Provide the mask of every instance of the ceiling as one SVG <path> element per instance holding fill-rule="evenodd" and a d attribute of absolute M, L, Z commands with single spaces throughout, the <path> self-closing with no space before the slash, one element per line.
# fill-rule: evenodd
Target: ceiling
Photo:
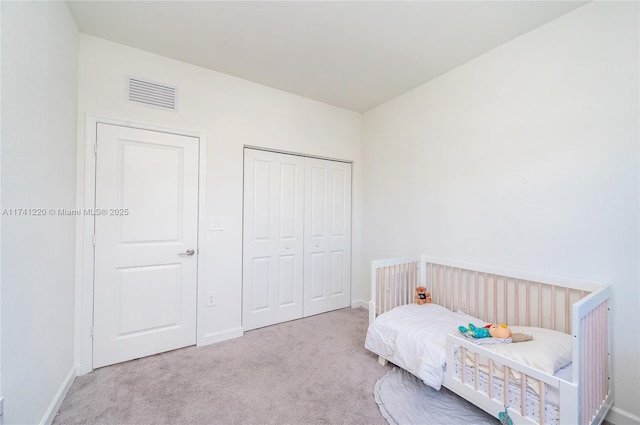
<path fill-rule="evenodd" d="M 481 1 L 151 1 L 68 1 L 70 10 L 81 32 L 231 75 L 354 111 L 364 112 L 436 77 L 504 43 L 583 5 L 585 1 Z"/>

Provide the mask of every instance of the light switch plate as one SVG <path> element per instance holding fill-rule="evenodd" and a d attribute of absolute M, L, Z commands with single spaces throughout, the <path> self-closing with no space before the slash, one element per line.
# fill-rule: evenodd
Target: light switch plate
<path fill-rule="evenodd" d="M 224 229 L 224 220 L 222 216 L 211 216 L 209 219 L 209 231 L 223 231 Z"/>
<path fill-rule="evenodd" d="M 216 300 L 217 296 L 216 291 L 208 291 L 207 293 L 206 306 L 209 307 L 215 306 L 217 301 Z"/>

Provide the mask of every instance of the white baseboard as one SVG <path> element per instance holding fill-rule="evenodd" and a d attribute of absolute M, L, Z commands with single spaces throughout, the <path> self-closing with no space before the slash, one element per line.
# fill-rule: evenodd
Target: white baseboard
<path fill-rule="evenodd" d="M 76 376 L 76 366 L 74 365 L 69 372 L 62 383 L 59 389 L 40 422 L 41 425 L 50 425 L 53 421 L 71 386 Z"/>
<path fill-rule="evenodd" d="M 205 335 L 197 342 L 197 346 L 204 346 L 231 339 L 236 338 L 242 336 L 244 332 L 242 327 L 238 327 L 236 328 L 220 332 L 210 333 Z"/>
<path fill-rule="evenodd" d="M 640 417 L 634 415 L 626 411 L 620 409 L 614 406 L 610 409 L 605 418 L 606 421 L 611 423 L 615 425 L 640 425 Z"/>
<path fill-rule="evenodd" d="M 369 303 L 367 302 L 369 301 L 361 300 L 353 300 L 351 303 L 351 308 L 358 308 L 360 307 L 368 310 Z"/>

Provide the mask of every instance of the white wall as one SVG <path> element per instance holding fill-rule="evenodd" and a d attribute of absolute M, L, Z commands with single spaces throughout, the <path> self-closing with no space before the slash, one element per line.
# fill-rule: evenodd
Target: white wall
<path fill-rule="evenodd" d="M 3 208 L 73 208 L 75 204 L 76 165 L 76 116 L 78 49 L 78 31 L 65 2 L 2 2 L 2 142 L 1 171 Z M 1 243 L 2 251 L 1 270 L 2 276 L 1 327 L 2 387 L 5 399 L 4 423 L 36 423 L 51 421 L 59 403 L 74 376 L 74 291 L 75 219 L 52 216 L 3 216 Z"/>
<path fill-rule="evenodd" d="M 354 225 L 353 241 L 354 269 L 360 270 L 360 251 L 361 149 L 361 115 L 253 83 L 83 34 L 80 38 L 78 125 L 79 157 L 84 158 L 85 114 L 95 114 L 171 128 L 204 133 L 207 141 L 206 174 L 206 217 L 223 216 L 225 225 L 225 232 L 206 232 L 205 249 L 206 280 L 198 284 L 206 286 L 206 291 L 217 291 L 217 306 L 205 308 L 204 323 L 199 323 L 199 334 L 212 341 L 238 336 L 241 329 L 243 146 L 248 145 L 353 161 Z M 125 75 L 141 77 L 177 86 L 179 95 L 179 112 L 172 113 L 125 102 Z M 354 299 L 365 299 L 365 294 L 359 292 L 360 285 L 354 284 Z"/>
<path fill-rule="evenodd" d="M 2 302 L 1 304 L 2 296 L 2 266 L 1 262 L 2 254 L 2 246 L 1 242 L 2 238 L 1 233 L 2 222 L 0 219 L 0 416 L 4 416 L 4 400 L 2 388 L 2 346 L 1 342 L 2 338 Z M 0 211 L 2 208 L 2 187 L 1 183 L 2 167 L 2 133 L 2 101 L 1 103 L 2 95 L 2 86 L 0 83 Z M 2 58 L 0 54 L 0 82 L 2 79 Z M 2 16 L 2 8 L 0 5 L 0 26 L 1 28 Z M 0 47 L 2 44 L 1 30 L 0 31 Z"/>
<path fill-rule="evenodd" d="M 638 4 L 634 2 L 593 2 L 553 21 L 363 115 L 364 198 L 363 205 L 364 265 L 371 259 L 414 254 L 424 254 L 610 283 L 614 286 L 613 317 L 613 343 L 615 410 L 610 418 L 620 423 L 640 423 L 640 406 L 636 401 L 640 392 L 639 273 L 639 63 Z"/>

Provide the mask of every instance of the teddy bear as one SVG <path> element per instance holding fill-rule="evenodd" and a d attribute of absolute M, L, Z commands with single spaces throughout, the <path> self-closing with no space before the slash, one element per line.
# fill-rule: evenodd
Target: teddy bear
<path fill-rule="evenodd" d="M 460 332 L 468 336 L 476 338 L 484 338 L 488 337 L 497 338 L 507 338 L 511 337 L 511 331 L 506 324 L 489 324 L 482 327 L 477 327 L 470 322 L 468 328 L 461 326 L 458 328 Z"/>
<path fill-rule="evenodd" d="M 423 286 L 420 286 L 416 288 L 416 303 L 420 305 L 423 304 L 432 302 L 432 298 L 430 292 L 427 292 L 427 288 Z"/>

